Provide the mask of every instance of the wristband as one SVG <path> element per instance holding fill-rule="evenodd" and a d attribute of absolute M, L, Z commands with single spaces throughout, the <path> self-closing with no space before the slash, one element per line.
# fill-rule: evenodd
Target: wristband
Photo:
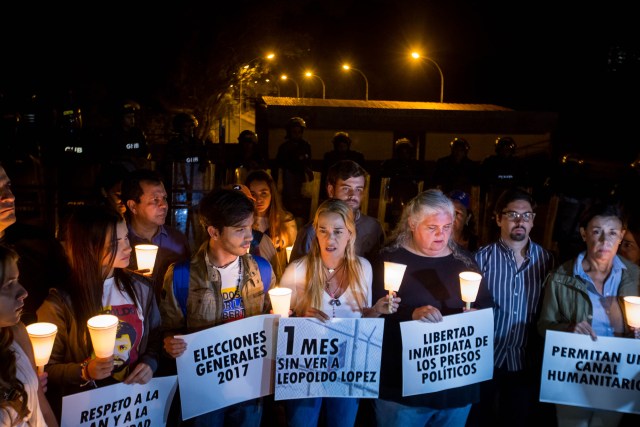
<path fill-rule="evenodd" d="M 92 358 L 87 358 L 80 364 L 81 368 L 81 377 L 82 381 L 86 381 L 80 385 L 83 387 L 91 383 L 94 383 L 94 381 L 91 377 L 88 371 L 88 365 L 91 359 Z"/>

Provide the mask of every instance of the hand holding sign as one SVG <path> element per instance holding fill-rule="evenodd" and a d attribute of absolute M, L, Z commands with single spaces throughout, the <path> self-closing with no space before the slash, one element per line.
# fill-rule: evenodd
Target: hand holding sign
<path fill-rule="evenodd" d="M 181 338 L 173 336 L 168 336 L 164 338 L 164 349 L 171 357 L 175 358 L 179 357 L 186 351 L 187 345 L 185 341 Z"/>

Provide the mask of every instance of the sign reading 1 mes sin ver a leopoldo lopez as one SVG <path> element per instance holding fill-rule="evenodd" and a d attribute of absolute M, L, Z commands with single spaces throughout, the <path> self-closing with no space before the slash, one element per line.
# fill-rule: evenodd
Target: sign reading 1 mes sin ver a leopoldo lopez
<path fill-rule="evenodd" d="M 402 349 L 403 395 L 408 396 L 439 391 L 463 386 L 491 379 L 493 375 L 493 344 L 494 326 L 492 309 L 485 309 L 464 313 L 445 316 L 442 322 L 432 323 L 417 321 L 409 321 L 400 323 L 402 338 Z"/>
<path fill-rule="evenodd" d="M 275 349 L 275 339 L 278 315 L 259 315 L 224 324 L 187 335 L 181 336 L 187 344 L 186 352 L 176 359 L 182 409 L 182 416 L 184 420 L 241 402 L 271 394 L 273 390 L 273 373 Z"/>
<path fill-rule="evenodd" d="M 278 328 L 275 387 L 275 400 L 315 397 L 368 398 L 378 398 L 380 364 L 384 323 L 384 319 L 336 318 L 324 322 L 311 318 L 281 318 Z"/>

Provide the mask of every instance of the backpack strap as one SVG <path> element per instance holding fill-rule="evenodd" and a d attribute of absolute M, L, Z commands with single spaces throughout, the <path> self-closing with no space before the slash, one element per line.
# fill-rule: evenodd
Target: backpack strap
<path fill-rule="evenodd" d="M 173 279 L 173 289 L 174 295 L 180 307 L 184 317 L 186 318 L 186 309 L 189 290 L 190 260 L 188 259 L 181 262 L 174 264 Z M 266 259 L 260 256 L 252 256 L 258 265 L 261 278 L 262 279 L 265 294 L 267 292 L 271 283 L 272 266 Z"/>
<path fill-rule="evenodd" d="M 186 309 L 189 287 L 190 265 L 190 260 L 188 259 L 174 264 L 173 279 L 173 289 L 174 295 L 180 307 L 184 317 L 186 318 Z"/>
<path fill-rule="evenodd" d="M 252 256 L 258 265 L 260 274 L 264 289 L 265 294 L 267 292 L 271 283 L 272 266 L 266 259 L 260 256 L 254 255 Z"/>

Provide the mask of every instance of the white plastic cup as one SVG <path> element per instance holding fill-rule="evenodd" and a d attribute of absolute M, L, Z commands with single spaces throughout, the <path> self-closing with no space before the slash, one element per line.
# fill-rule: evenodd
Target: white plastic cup
<path fill-rule="evenodd" d="M 150 244 L 140 244 L 135 246 L 136 255 L 138 270 L 148 270 L 148 273 L 143 273 L 146 275 L 150 275 L 152 274 L 158 250 L 158 246 Z"/>
<path fill-rule="evenodd" d="M 90 333 L 94 351 L 97 357 L 102 358 L 106 358 L 112 356 L 114 353 L 115 342 L 119 320 L 117 316 L 106 314 L 92 317 L 86 322 Z"/>
<path fill-rule="evenodd" d="M 31 324 L 26 327 L 33 348 L 34 354 L 35 362 L 39 372 L 43 372 L 43 368 L 48 362 L 50 357 L 57 332 L 57 327 L 54 323 L 40 322 Z"/>
<path fill-rule="evenodd" d="M 276 287 L 271 289 L 268 291 L 270 298 L 274 314 L 278 314 L 285 318 L 289 317 L 289 313 L 292 291 L 291 289 L 287 288 L 280 287 Z"/>
<path fill-rule="evenodd" d="M 390 292 L 395 291 L 395 292 L 399 291 L 400 286 L 406 269 L 407 265 L 397 263 L 389 262 L 384 262 L 384 288 Z"/>
<path fill-rule="evenodd" d="M 475 301 L 476 299 L 480 284 L 482 279 L 482 275 L 474 272 L 466 271 L 468 272 L 461 272 L 459 275 L 461 294 L 462 301 L 467 302 L 467 308 L 470 308 L 470 303 Z"/>
<path fill-rule="evenodd" d="M 622 299 L 624 300 L 625 312 L 626 319 L 629 326 L 635 328 L 640 328 L 640 297 L 636 296 L 626 296 Z"/>

